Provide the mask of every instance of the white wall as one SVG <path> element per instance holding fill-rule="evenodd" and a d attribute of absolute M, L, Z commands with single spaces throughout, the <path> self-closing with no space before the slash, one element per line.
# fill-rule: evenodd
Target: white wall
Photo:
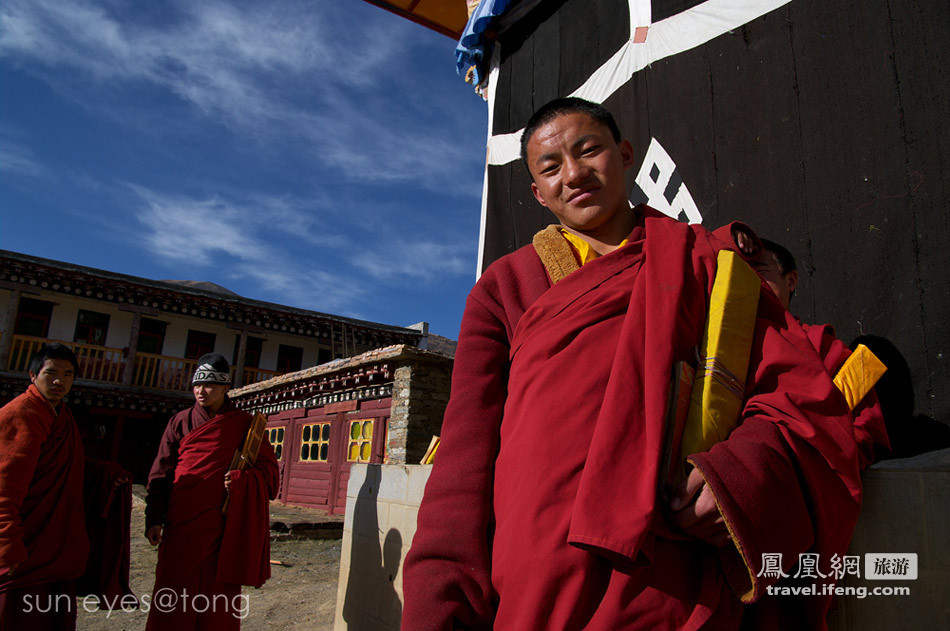
<path fill-rule="evenodd" d="M 120 309 L 120 304 L 41 290 L 36 294 L 22 294 L 27 297 L 54 303 L 48 336 L 51 339 L 69 342 L 73 340 L 79 309 L 109 314 L 110 319 L 105 346 L 122 349 L 129 346 L 131 329 L 135 314 Z M 170 312 L 161 312 L 155 315 L 143 316 L 168 323 L 161 355 L 183 358 L 189 329 L 215 334 L 215 350 L 231 361 L 239 331 L 228 328 L 225 321 L 217 321 Z M 249 334 L 264 339 L 260 365 L 261 369 L 272 370 L 276 368 L 279 345 L 284 344 L 303 348 L 302 369 L 317 365 L 321 339 L 271 331 Z M 0 308 L 5 307 L 13 296 L 10 290 L 0 289 Z"/>

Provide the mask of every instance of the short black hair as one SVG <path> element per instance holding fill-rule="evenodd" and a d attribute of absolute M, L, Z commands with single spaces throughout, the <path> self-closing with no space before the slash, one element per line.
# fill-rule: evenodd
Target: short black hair
<path fill-rule="evenodd" d="M 69 347 L 59 343 L 46 343 L 31 357 L 28 369 L 31 374 L 36 375 L 41 371 L 47 359 L 54 359 L 70 361 L 77 376 L 79 372 L 79 365 L 75 354 Z"/>
<path fill-rule="evenodd" d="M 608 127 L 615 142 L 619 143 L 622 138 L 618 125 L 610 111 L 601 104 L 574 97 L 567 97 L 553 100 L 540 107 L 531 117 L 526 125 L 521 138 L 521 156 L 522 160 L 527 168 L 527 146 L 528 142 L 538 128 L 559 116 L 572 113 L 580 113 L 584 114 Z"/>
<path fill-rule="evenodd" d="M 783 276 L 797 270 L 796 262 L 794 257 L 785 247 L 773 241 L 761 237 L 762 246 L 765 250 L 774 254 L 776 258 Z"/>

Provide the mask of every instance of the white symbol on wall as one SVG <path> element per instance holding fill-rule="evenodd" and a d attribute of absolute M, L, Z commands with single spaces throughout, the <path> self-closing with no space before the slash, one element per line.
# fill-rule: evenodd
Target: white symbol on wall
<path fill-rule="evenodd" d="M 679 172 L 674 161 L 656 139 L 652 138 L 635 181 L 636 185 L 630 198 L 633 204 L 644 203 L 673 218 L 691 223 L 702 223 L 702 216 Z"/>

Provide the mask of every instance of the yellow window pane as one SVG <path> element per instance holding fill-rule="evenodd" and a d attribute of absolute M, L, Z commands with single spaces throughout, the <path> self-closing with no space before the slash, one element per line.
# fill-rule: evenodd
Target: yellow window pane
<path fill-rule="evenodd" d="M 358 460 L 359 452 L 359 443 L 353 442 L 349 444 L 348 460 L 353 461 Z"/>
<path fill-rule="evenodd" d="M 352 439 L 359 439 L 361 434 L 361 428 L 359 422 L 352 422 L 351 427 L 350 434 Z"/>
<path fill-rule="evenodd" d="M 371 442 L 366 442 L 361 445 L 360 454 L 360 460 L 364 462 L 369 462 L 371 455 Z"/>
<path fill-rule="evenodd" d="M 373 421 L 367 421 L 363 423 L 362 434 L 363 439 L 371 439 L 373 430 Z"/>

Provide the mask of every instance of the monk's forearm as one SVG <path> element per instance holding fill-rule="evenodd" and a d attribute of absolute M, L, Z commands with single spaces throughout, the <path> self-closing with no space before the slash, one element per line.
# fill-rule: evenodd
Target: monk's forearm
<path fill-rule="evenodd" d="M 171 488 L 170 480 L 164 479 L 156 479 L 150 481 L 146 490 L 146 506 L 145 513 L 146 531 L 155 526 L 161 526 L 165 524 Z"/>

